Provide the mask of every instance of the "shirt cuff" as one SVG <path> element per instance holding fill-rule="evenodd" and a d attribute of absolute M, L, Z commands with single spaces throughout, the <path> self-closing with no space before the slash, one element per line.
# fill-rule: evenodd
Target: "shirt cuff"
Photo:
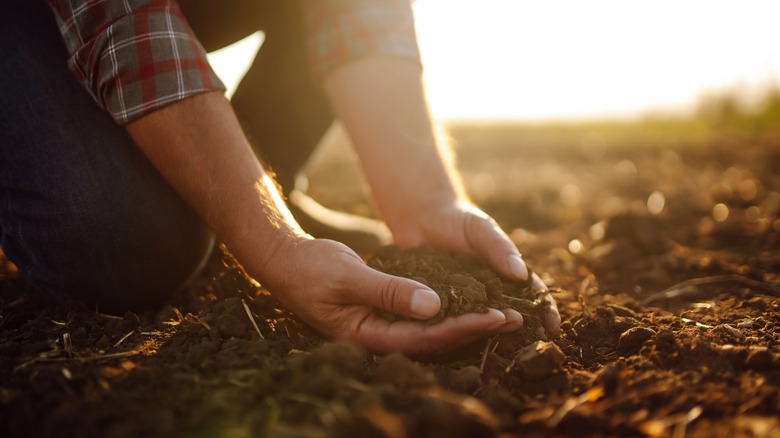
<path fill-rule="evenodd" d="M 307 27 L 311 68 L 316 79 L 321 81 L 331 70 L 340 65 L 356 59 L 370 55 L 378 55 L 407 58 L 420 64 L 420 54 L 417 42 L 412 9 L 410 0 L 309 0 L 305 5 L 304 12 Z"/>
<path fill-rule="evenodd" d="M 153 6 L 146 6 L 119 17 L 78 48 L 69 61 L 69 68 L 85 86 L 97 103 L 107 111 L 119 125 L 125 125 L 169 104 L 203 92 L 226 89 L 208 63 L 204 49 L 192 32 L 178 6 L 172 2 L 155 2 Z"/>

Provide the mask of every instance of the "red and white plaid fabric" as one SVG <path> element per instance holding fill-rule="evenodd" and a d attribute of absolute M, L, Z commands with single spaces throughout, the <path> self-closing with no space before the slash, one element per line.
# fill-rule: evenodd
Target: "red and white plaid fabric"
<path fill-rule="evenodd" d="M 110 113 L 118 124 L 124 125 L 168 104 L 205 91 L 224 89 L 224 86 L 208 64 L 204 51 L 174 0 L 45 0 L 54 12 L 70 55 L 68 67 L 100 106 Z M 304 0 L 303 11 L 309 30 L 313 74 L 320 77 L 339 64 L 371 54 L 405 57 L 420 62 L 410 2 L 406 0 Z"/>
<path fill-rule="evenodd" d="M 328 71 L 341 64 L 368 55 L 380 55 L 406 58 L 420 63 L 420 55 L 417 42 L 410 0 L 304 0 L 305 21 L 309 32 L 310 54 L 312 67 L 316 77 L 323 77 Z"/>
<path fill-rule="evenodd" d="M 167 0 L 66 1 L 46 0 L 54 11 L 71 57 L 68 62 L 70 70 L 103 108 L 110 113 L 117 123 L 123 125 L 168 104 L 205 91 L 225 88 L 206 61 L 205 52 L 189 28 L 177 4 Z"/>

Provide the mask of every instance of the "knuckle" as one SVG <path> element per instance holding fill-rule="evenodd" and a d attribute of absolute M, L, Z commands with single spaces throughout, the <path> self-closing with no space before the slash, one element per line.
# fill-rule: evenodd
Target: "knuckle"
<path fill-rule="evenodd" d="M 472 249 L 477 250 L 487 248 L 492 248 L 499 246 L 511 251 L 514 247 L 501 229 L 497 222 L 492 217 L 469 214 L 465 216 L 464 227 L 464 231 L 466 239 Z"/>
<path fill-rule="evenodd" d="M 400 309 L 401 305 L 400 304 L 402 294 L 401 291 L 401 280 L 395 277 L 388 276 L 384 278 L 379 286 L 378 293 L 379 306 L 384 309 L 396 312 Z"/>
<path fill-rule="evenodd" d="M 498 227 L 498 225 L 492 217 L 486 216 L 480 216 L 472 214 L 466 215 L 467 225 L 467 229 L 472 233 L 479 236 L 491 235 Z"/>

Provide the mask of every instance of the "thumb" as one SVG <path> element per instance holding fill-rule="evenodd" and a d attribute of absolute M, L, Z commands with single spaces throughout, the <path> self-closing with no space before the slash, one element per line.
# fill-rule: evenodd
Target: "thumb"
<path fill-rule="evenodd" d="M 349 291 L 349 297 L 353 302 L 372 306 L 376 308 L 389 311 L 418 319 L 428 319 L 437 315 L 441 307 L 441 302 L 438 294 L 429 288 L 416 281 L 383 273 L 364 265 L 355 271 L 352 286 Z"/>
<path fill-rule="evenodd" d="M 493 268 L 507 278 L 516 281 L 527 281 L 529 277 L 528 269 L 516 247 L 500 227 L 494 220 L 483 213 L 482 215 L 474 214 L 467 216 L 464 230 L 466 238 L 474 252 L 488 261 Z"/>

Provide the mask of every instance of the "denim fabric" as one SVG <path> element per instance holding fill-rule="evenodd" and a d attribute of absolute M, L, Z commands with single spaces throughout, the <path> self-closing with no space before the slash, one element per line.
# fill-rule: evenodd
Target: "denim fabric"
<path fill-rule="evenodd" d="M 67 71 L 67 54 L 50 10 L 39 0 L 0 0 L 0 225 L 3 250 L 33 285 L 60 299 L 73 298 L 97 304 L 101 311 L 119 311 L 147 306 L 160 301 L 179 287 L 201 266 L 213 246 L 213 234 L 168 185 L 133 143 L 130 137 L 103 112 Z"/>

